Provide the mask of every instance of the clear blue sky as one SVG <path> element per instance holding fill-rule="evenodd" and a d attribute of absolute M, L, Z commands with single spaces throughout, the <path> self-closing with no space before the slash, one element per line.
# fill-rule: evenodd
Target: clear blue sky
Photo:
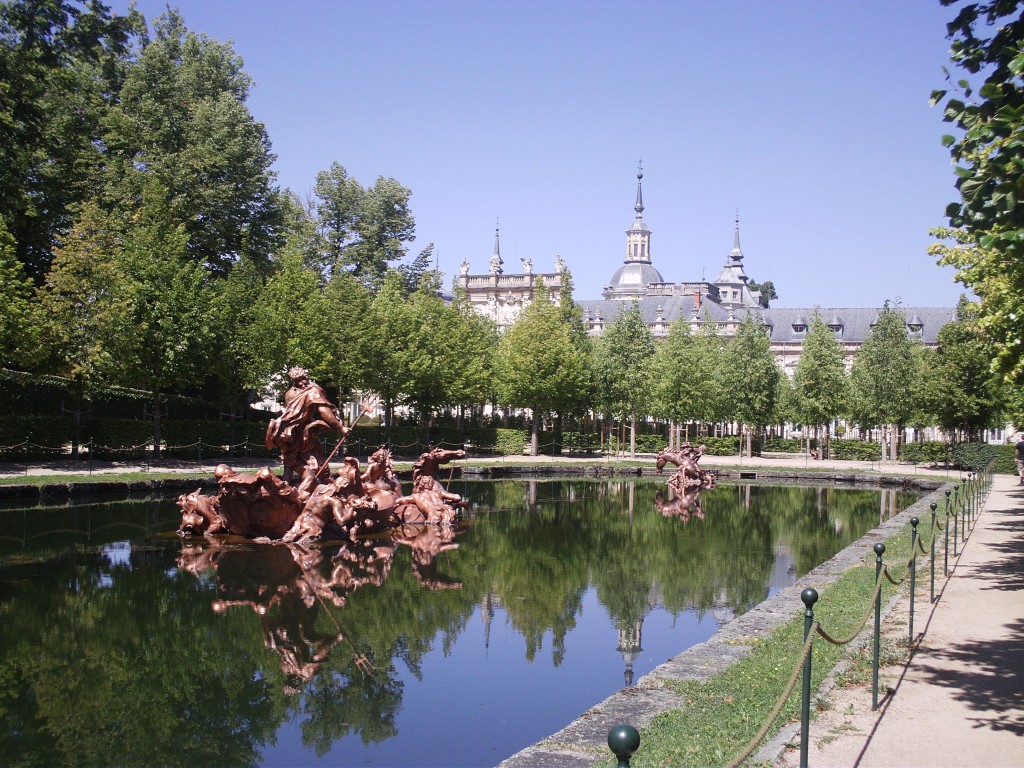
<path fill-rule="evenodd" d="M 746 272 L 754 281 L 773 280 L 780 297 L 775 306 L 878 306 L 888 298 L 919 306 L 953 306 L 963 289 L 926 254 L 929 228 L 944 224 L 943 209 L 957 197 L 939 109 L 928 106 L 931 89 L 943 87 L 948 54 L 945 25 L 956 13 L 933 0 L 719 0 L 659 2 L 381 1 L 182 0 L 176 4 L 190 29 L 233 44 L 255 82 L 248 106 L 272 138 L 279 184 L 305 196 L 318 173 L 337 160 L 365 186 L 387 175 L 409 187 L 418 230 L 413 252 L 433 241 L 447 286 L 465 257 L 475 273 L 486 272 L 498 218 L 506 272 L 520 270 L 520 259 L 532 257 L 535 271 L 551 271 L 559 253 L 575 275 L 577 298 L 596 298 L 625 255 L 625 231 L 633 221 L 637 161 L 643 158 L 645 219 L 652 232 L 652 259 L 667 281 L 713 279 L 732 247 L 735 214 L 739 213 Z M 166 7 L 156 0 L 139 0 L 138 7 L 150 21 Z M 112 0 L 114 10 L 126 10 L 128 0 Z"/>

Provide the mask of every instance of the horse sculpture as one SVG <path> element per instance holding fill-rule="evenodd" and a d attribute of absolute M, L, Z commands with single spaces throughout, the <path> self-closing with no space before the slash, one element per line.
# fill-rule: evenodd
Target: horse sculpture
<path fill-rule="evenodd" d="M 696 486 L 706 489 L 714 488 L 716 481 L 715 475 L 711 472 L 700 469 L 697 463 L 706 450 L 706 446 L 700 445 L 695 450 L 689 442 L 685 442 L 678 449 L 666 448 L 659 453 L 656 459 L 656 468 L 659 473 L 664 469 L 666 463 L 671 463 L 677 466 L 677 470 L 667 482 L 669 486 L 681 491 L 690 487 Z"/>

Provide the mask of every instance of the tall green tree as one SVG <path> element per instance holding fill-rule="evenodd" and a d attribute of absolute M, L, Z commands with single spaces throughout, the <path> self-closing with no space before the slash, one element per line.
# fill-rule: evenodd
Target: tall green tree
<path fill-rule="evenodd" d="M 815 314 L 812 318 L 804 339 L 802 352 L 794 374 L 795 404 L 796 414 L 802 424 L 813 427 L 816 434 L 820 433 L 820 428 L 841 415 L 845 406 L 847 379 L 843 351 L 832 332 L 819 315 Z"/>
<path fill-rule="evenodd" d="M 14 241 L 0 218 L 0 366 L 17 366 L 27 359 L 30 351 L 34 346 L 35 325 L 32 321 L 32 282 L 17 257 Z"/>
<path fill-rule="evenodd" d="M 607 329 L 597 349 L 595 367 L 600 390 L 598 396 L 608 410 L 623 417 L 630 424 L 630 457 L 636 457 L 636 431 L 638 419 L 649 411 L 653 394 L 652 377 L 655 353 L 653 337 L 649 327 L 645 323 L 638 303 L 634 301 L 630 306 L 621 310 Z"/>
<path fill-rule="evenodd" d="M 108 6 L 97 0 L 74 2 L 67 0 L 10 0 L 0 4 L 0 213 L 16 242 L 18 258 L 38 284 L 48 268 L 57 238 L 71 228 L 75 205 L 96 194 L 103 161 L 102 123 L 121 86 L 124 71 L 130 59 L 131 40 L 143 27 L 142 15 L 133 9 L 126 15 L 112 15 Z"/>
<path fill-rule="evenodd" d="M 180 14 L 170 9 L 154 22 L 153 35 L 127 74 L 115 107 L 107 114 L 105 140 L 108 149 L 106 194 L 115 207 L 132 211 L 149 183 L 157 183 L 167 191 L 167 214 L 186 229 L 188 256 L 218 276 L 226 275 L 232 262 L 244 255 L 262 269 L 274 249 L 280 245 L 281 208 L 271 166 L 274 159 L 265 127 L 253 118 L 246 104 L 251 82 L 232 46 L 188 30 Z"/>
<path fill-rule="evenodd" d="M 961 296 L 957 309 L 956 319 L 941 328 L 938 335 L 938 346 L 929 360 L 928 375 L 924 380 L 930 412 L 934 414 L 939 425 L 948 433 L 957 434 L 968 440 L 978 438 L 981 430 L 995 425 L 1002 413 L 1000 378 L 991 369 L 991 348 L 977 321 L 977 306 Z"/>
<path fill-rule="evenodd" d="M 462 290 L 456 284 L 452 292 L 452 308 L 456 314 L 456 326 L 447 346 L 452 374 L 449 396 L 452 404 L 460 408 L 460 417 L 464 408 L 483 404 L 493 399 L 496 388 L 495 371 L 499 337 L 495 323 L 489 318 L 475 311 Z"/>
<path fill-rule="evenodd" d="M 589 359 L 584 349 L 573 341 L 570 323 L 564 322 L 560 307 L 552 303 L 541 278 L 537 278 L 532 302 L 523 310 L 519 318 L 502 337 L 498 352 L 497 375 L 499 400 L 504 404 L 519 408 L 529 408 L 532 414 L 531 455 L 539 453 L 539 431 L 542 417 L 554 411 L 570 410 L 572 399 L 588 389 Z"/>
<path fill-rule="evenodd" d="M 693 333 L 687 318 L 681 317 L 670 326 L 668 337 L 657 345 L 654 366 L 655 398 L 656 413 L 677 423 L 696 422 L 701 425 L 725 419 L 722 409 L 725 394 L 721 379 L 724 367 L 722 356 L 722 340 L 717 334 L 717 323 L 705 322 L 698 333 Z"/>
<path fill-rule="evenodd" d="M 318 250 L 321 268 L 329 274 L 344 262 L 346 251 L 358 236 L 356 225 L 359 220 L 366 192 L 356 179 L 352 178 L 341 164 L 335 160 L 328 169 L 317 173 L 313 191 L 316 223 L 319 242 Z"/>
<path fill-rule="evenodd" d="M 932 104 L 943 104 L 943 120 L 953 125 L 958 133 L 944 136 L 942 142 L 951 152 L 960 199 L 946 207 L 950 228 L 936 230 L 936 235 L 946 240 L 930 249 L 942 264 L 956 267 L 956 279 L 973 290 L 979 298 L 978 324 L 993 342 L 996 369 L 1016 382 L 1024 378 L 1024 346 L 1020 342 L 1020 309 L 1024 304 L 1024 198 L 1021 194 L 1021 167 L 1024 162 L 1024 20 L 1019 3 L 1012 0 L 964 3 L 959 0 L 940 0 L 944 6 L 957 6 L 957 15 L 947 26 L 952 63 L 965 76 L 959 80 L 947 72 L 948 88 L 932 92 Z"/>
<path fill-rule="evenodd" d="M 733 416 L 748 427 L 747 455 L 751 455 L 753 430 L 761 431 L 776 418 L 778 383 L 781 373 L 772 354 L 769 336 L 764 325 L 752 313 L 748 313 L 741 322 L 734 337 L 727 345 L 724 357 L 725 366 L 724 381 L 730 394 Z"/>
<path fill-rule="evenodd" d="M 386 272 L 407 255 L 409 243 L 415 241 L 415 222 L 409 206 L 411 191 L 392 178 L 378 177 L 374 185 L 366 189 L 361 201 L 356 226 L 358 240 L 350 245 L 344 252 L 343 261 L 346 267 L 367 286 L 374 290 L 382 284 Z"/>
<path fill-rule="evenodd" d="M 914 341 L 910 339 L 903 314 L 887 301 L 876 318 L 864 343 L 854 359 L 850 377 L 850 412 L 854 421 L 864 428 L 881 427 L 889 433 L 889 457 L 895 460 L 898 427 L 906 424 L 913 413 L 920 395 L 920 357 L 916 354 Z M 883 459 L 885 456 L 885 441 L 883 440 Z"/>
<path fill-rule="evenodd" d="M 407 391 L 410 379 L 408 361 L 417 352 L 414 338 L 415 324 L 414 318 L 407 305 L 407 293 L 403 276 L 395 269 L 385 273 L 382 286 L 374 296 L 369 309 L 369 331 L 362 339 L 365 358 L 368 363 L 364 371 L 364 385 L 380 395 L 384 409 L 384 422 L 386 435 L 389 443 L 395 405 L 402 403 L 403 394 Z"/>
<path fill-rule="evenodd" d="M 124 296 L 125 276 L 119 256 L 124 248 L 118 225 L 95 203 L 84 204 L 71 231 L 61 240 L 43 284 L 37 292 L 37 323 L 41 352 L 45 360 L 40 367 L 71 379 L 74 384 L 72 455 L 77 457 L 84 400 L 95 383 L 104 379 L 117 381 L 120 365 L 113 352 L 118 346 L 118 335 L 129 332 L 128 316 L 131 306 Z"/>
<path fill-rule="evenodd" d="M 125 235 L 119 261 L 125 278 L 118 297 L 129 305 L 125 327 L 113 337 L 117 343 L 111 353 L 118 362 L 120 382 L 147 390 L 151 395 L 153 425 L 154 455 L 160 456 L 163 409 L 162 395 L 173 388 L 186 386 L 200 380 L 208 369 L 214 340 L 210 309 L 215 297 L 205 269 L 189 257 L 187 232 L 171 213 L 164 189 L 148 188 L 132 227 Z"/>

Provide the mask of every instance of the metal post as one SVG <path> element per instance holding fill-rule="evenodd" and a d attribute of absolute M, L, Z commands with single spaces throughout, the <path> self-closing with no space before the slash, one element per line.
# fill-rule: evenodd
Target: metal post
<path fill-rule="evenodd" d="M 876 585 L 873 653 L 872 694 L 872 711 L 876 711 L 878 707 L 878 689 L 880 645 L 881 599 L 881 591 L 878 587 L 880 581 L 883 564 L 882 557 L 886 549 L 884 543 L 879 542 L 874 545 L 873 549 L 876 554 Z"/>
<path fill-rule="evenodd" d="M 932 524 L 931 528 L 930 559 L 930 603 L 935 603 L 935 539 L 936 515 L 937 504 L 933 501 L 930 505 Z"/>
<path fill-rule="evenodd" d="M 802 687 L 801 724 L 800 768 L 808 768 L 809 725 L 810 711 L 812 659 L 813 651 L 809 650 L 804 661 Z M 819 598 L 818 592 L 812 588 L 806 588 L 801 594 L 801 599 L 806 607 L 805 613 L 804 640 L 806 645 L 808 636 L 812 630 L 814 621 L 813 607 Z"/>
<path fill-rule="evenodd" d="M 94 446 L 93 441 L 93 437 L 90 437 L 89 442 L 89 474 L 91 475 L 93 471 L 93 452 Z"/>
<path fill-rule="evenodd" d="M 959 531 L 959 485 L 953 485 L 953 557 L 956 557 L 956 537 Z"/>
<path fill-rule="evenodd" d="M 969 523 L 973 517 L 973 504 L 976 492 L 973 476 L 973 472 L 968 472 L 968 482 L 970 489 L 970 493 L 967 500 L 968 514 L 967 522 Z"/>
<path fill-rule="evenodd" d="M 948 577 L 948 564 L 949 542 L 949 528 L 950 506 L 950 499 L 951 491 L 947 489 L 945 492 L 946 500 L 945 515 L 944 538 L 944 577 Z"/>
<path fill-rule="evenodd" d="M 618 760 L 617 768 L 629 768 L 631 757 L 640 746 L 640 736 L 638 732 L 633 726 L 626 724 L 620 724 L 613 727 L 608 734 L 607 742 L 609 747 Z"/>
<path fill-rule="evenodd" d="M 911 518 L 912 532 L 911 546 L 912 550 L 912 555 L 910 563 L 910 597 L 909 620 L 909 635 L 908 642 L 912 645 L 914 637 L 914 618 L 915 604 L 916 582 L 916 567 L 917 547 L 919 518 L 915 516 Z"/>
<path fill-rule="evenodd" d="M 202 467 L 202 440 L 200 435 L 198 442 L 198 455 L 199 469 L 203 468 Z"/>

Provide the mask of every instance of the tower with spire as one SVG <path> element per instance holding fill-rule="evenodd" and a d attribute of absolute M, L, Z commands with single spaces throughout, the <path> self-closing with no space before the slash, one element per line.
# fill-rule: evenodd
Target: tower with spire
<path fill-rule="evenodd" d="M 613 274 L 610 284 L 603 290 L 603 295 L 606 300 L 631 300 L 641 298 L 647 294 L 648 286 L 654 283 L 664 283 L 663 277 L 653 265 L 651 258 L 651 231 L 643 220 L 644 207 L 642 193 L 642 163 L 638 163 L 636 201 L 634 207 L 635 219 L 631 227 L 626 231 L 627 247 L 623 265 Z"/>
<path fill-rule="evenodd" d="M 739 218 L 738 212 L 735 219 L 734 240 L 733 248 L 727 256 L 726 263 L 716 278 L 714 284 L 718 289 L 721 305 L 730 309 L 736 309 L 742 307 L 758 306 L 760 296 L 759 292 L 752 292 L 748 286 L 749 278 L 745 273 L 742 262 L 744 257 L 740 245 Z"/>

